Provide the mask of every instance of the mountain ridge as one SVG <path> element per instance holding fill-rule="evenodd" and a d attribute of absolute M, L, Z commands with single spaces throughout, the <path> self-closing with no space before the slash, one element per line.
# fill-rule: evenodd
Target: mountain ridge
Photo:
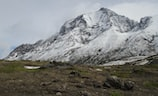
<path fill-rule="evenodd" d="M 158 29 L 156 29 L 156 24 L 158 24 L 158 20 L 156 16 L 154 17 L 149 16 L 147 17 L 141 18 L 140 22 L 135 21 L 131 20 L 127 17 L 119 15 L 111 10 L 106 8 L 101 8 L 100 10 L 91 13 L 83 14 L 75 18 L 65 22 L 63 26 L 61 27 L 60 32 L 45 40 L 41 40 L 33 44 L 24 44 L 18 47 L 9 54 L 5 59 L 10 60 L 41 60 L 60 61 L 73 63 L 88 64 L 103 64 L 107 62 L 118 60 L 129 57 L 142 56 L 149 56 L 154 55 L 158 53 Z"/>

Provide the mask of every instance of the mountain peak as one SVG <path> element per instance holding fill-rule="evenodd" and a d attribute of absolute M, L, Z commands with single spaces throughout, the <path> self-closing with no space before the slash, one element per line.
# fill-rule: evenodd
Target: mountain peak
<path fill-rule="evenodd" d="M 107 8 L 102 7 L 102 8 L 99 9 L 99 11 L 105 11 L 103 12 L 108 11 L 114 12 L 113 11 Z"/>
<path fill-rule="evenodd" d="M 88 13 L 83 14 L 79 16 L 64 23 L 65 24 L 61 27 L 60 34 L 63 35 L 76 29 L 76 28 L 80 28 L 78 29 L 83 30 L 87 28 L 97 29 L 99 31 L 94 31 L 98 33 L 98 32 L 102 31 L 101 33 L 113 26 L 117 27 L 121 32 L 125 32 L 129 31 L 135 26 L 137 22 L 134 21 L 127 18 L 127 17 L 119 15 L 113 11 L 109 9 L 105 8 L 100 8 L 99 10 L 94 12 Z"/>
<path fill-rule="evenodd" d="M 46 40 L 37 42 L 37 43 L 30 45 L 26 44 L 16 48 L 6 59 L 11 60 L 38 60 L 65 61 L 72 63 L 91 64 L 103 64 L 110 61 L 114 60 L 118 60 L 124 58 L 136 56 L 147 56 L 155 54 L 158 54 L 158 38 L 157 33 L 158 35 L 157 26 L 157 22 L 150 22 L 153 20 L 158 22 L 157 18 L 150 20 L 151 18 L 150 17 L 142 18 L 140 22 L 141 23 L 139 23 L 124 16 L 120 15 L 119 15 L 111 10 L 106 8 L 101 8 L 98 11 L 84 14 L 81 15 L 64 23 L 59 33 Z M 156 30 L 150 30 L 154 28 Z"/>
<path fill-rule="evenodd" d="M 99 12 L 102 12 L 103 14 L 110 15 L 118 15 L 118 14 L 111 10 L 107 8 L 102 7 L 102 8 L 99 9 Z"/>

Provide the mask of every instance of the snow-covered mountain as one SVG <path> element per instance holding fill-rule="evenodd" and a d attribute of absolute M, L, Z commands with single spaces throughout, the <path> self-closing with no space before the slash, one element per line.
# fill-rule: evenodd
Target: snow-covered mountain
<path fill-rule="evenodd" d="M 45 40 L 41 40 L 33 44 L 23 44 L 18 47 L 8 55 L 5 59 L 10 60 L 42 60 L 61 61 L 73 63 L 86 64 L 103 64 L 107 62 L 117 60 L 134 57 L 150 56 L 158 53 L 158 16 L 150 17 L 145 17 L 140 20 L 140 22 L 137 22 L 128 18 L 124 16 L 119 15 L 109 9 L 103 8 L 95 12 L 91 13 L 83 14 L 75 18 L 68 21 L 61 27 L 60 32 Z"/>

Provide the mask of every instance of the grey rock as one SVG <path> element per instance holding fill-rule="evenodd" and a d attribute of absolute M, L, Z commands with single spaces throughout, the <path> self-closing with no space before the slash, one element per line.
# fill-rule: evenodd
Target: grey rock
<path fill-rule="evenodd" d="M 57 96 L 62 96 L 62 93 L 61 92 L 57 92 L 56 95 Z"/>
<path fill-rule="evenodd" d="M 133 83 L 135 82 L 129 81 L 125 81 L 124 84 L 124 89 L 127 90 L 132 90 L 133 89 L 135 84 Z"/>
<path fill-rule="evenodd" d="M 70 72 L 70 76 L 80 77 L 81 76 L 79 72 L 75 71 L 71 71 L 73 72 Z"/>
<path fill-rule="evenodd" d="M 91 96 L 91 94 L 87 91 L 81 91 L 81 96 Z"/>
<path fill-rule="evenodd" d="M 125 90 L 132 90 L 134 87 L 135 83 L 131 81 L 126 81 L 119 78 L 115 76 L 111 76 L 107 78 L 103 85 L 103 87 L 108 88 L 113 88 Z"/>

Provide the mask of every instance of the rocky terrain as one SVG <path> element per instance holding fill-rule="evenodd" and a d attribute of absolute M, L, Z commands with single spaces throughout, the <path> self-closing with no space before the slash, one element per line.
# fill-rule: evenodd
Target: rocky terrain
<path fill-rule="evenodd" d="M 23 44 L 14 49 L 4 60 L 0 60 L 0 96 L 157 96 L 158 90 L 158 26 L 158 16 L 149 16 L 141 18 L 139 22 L 132 20 L 127 17 L 118 14 L 109 9 L 105 8 L 101 8 L 101 9 L 95 12 L 83 14 L 73 19 L 66 21 L 61 28 L 59 32 L 49 38 L 45 40 L 40 40 L 33 44 Z"/>
<path fill-rule="evenodd" d="M 9 61 L 1 60 L 0 63 L 0 96 L 157 96 L 158 88 L 158 56 L 152 56 L 145 59 L 149 60 L 149 63 L 145 65 L 139 65 L 139 61 L 123 65 L 111 66 L 105 66 L 83 65 L 64 63 L 58 62 L 54 62 L 48 63 L 50 62 L 32 61 Z M 31 70 L 25 68 L 25 66 L 40 66 L 40 68 L 39 69 Z"/>

